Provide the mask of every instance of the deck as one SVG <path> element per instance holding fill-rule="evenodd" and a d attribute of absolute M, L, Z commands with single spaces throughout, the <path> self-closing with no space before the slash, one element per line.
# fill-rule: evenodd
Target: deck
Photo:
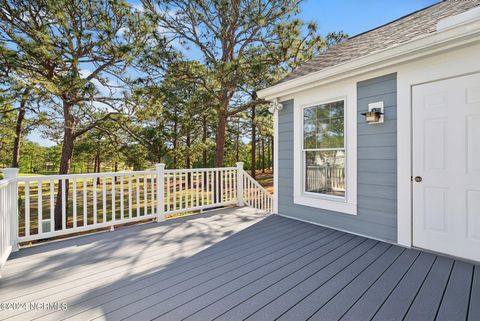
<path fill-rule="evenodd" d="M 393 245 L 273 215 L 267 217 L 247 208 L 230 208 L 164 222 L 138 225 L 107 232 L 48 244 L 21 250 L 13 255 L 6 265 L 0 284 L 0 302 L 19 303 L 29 302 L 58 303 L 58 305 L 42 305 L 33 311 L 34 306 L 6 307 L 0 313 L 0 319 L 25 320 L 151 320 L 308 320 L 480 320 L 480 266 Z M 62 309 L 61 303 L 66 303 L 68 308 Z"/>

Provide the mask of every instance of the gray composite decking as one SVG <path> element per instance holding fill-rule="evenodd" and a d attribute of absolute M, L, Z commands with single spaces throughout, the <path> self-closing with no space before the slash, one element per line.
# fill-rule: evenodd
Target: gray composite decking
<path fill-rule="evenodd" d="M 247 208 L 231 208 L 165 222 L 133 226 L 109 232 L 37 246 L 14 253 L 6 265 L 0 284 L 0 302 L 22 302 L 67 303 L 67 310 L 31 310 L 27 308 L 0 311 L 0 319 L 25 320 L 152 320 L 401 320 L 480 320 L 480 267 L 471 264 L 346 233 L 274 215 L 266 217 Z"/>

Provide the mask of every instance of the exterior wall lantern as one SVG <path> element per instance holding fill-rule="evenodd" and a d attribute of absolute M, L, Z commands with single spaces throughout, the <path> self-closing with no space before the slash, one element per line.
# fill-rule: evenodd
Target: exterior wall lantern
<path fill-rule="evenodd" d="M 377 102 L 369 104 L 368 105 L 368 111 L 360 114 L 365 117 L 365 121 L 369 124 L 379 124 L 384 122 L 384 110 L 383 101 L 379 102 Z"/>
<path fill-rule="evenodd" d="M 279 104 L 279 100 L 277 97 L 271 104 L 269 108 L 269 112 L 273 114 L 275 111 L 279 111 L 283 110 L 283 106 L 280 102 Z"/>

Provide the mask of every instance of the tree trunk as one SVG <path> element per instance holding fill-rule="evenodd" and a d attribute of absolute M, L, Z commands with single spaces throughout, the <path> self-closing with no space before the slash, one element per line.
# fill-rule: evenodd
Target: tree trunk
<path fill-rule="evenodd" d="M 203 167 L 206 168 L 208 167 L 208 150 L 206 146 L 207 137 L 208 135 L 207 121 L 207 117 L 208 116 L 204 115 L 202 120 L 203 130 L 202 142 L 204 146 L 202 153 L 202 157 Z"/>
<path fill-rule="evenodd" d="M 262 173 L 265 173 L 265 138 L 263 137 L 262 136 L 261 140 L 262 158 Z"/>
<path fill-rule="evenodd" d="M 23 93 L 22 96 L 16 121 L 15 136 L 13 147 L 12 168 L 19 168 L 20 146 L 23 126 L 23 122 L 25 117 L 26 110 L 26 106 L 30 90 L 29 88 L 26 88 Z"/>
<path fill-rule="evenodd" d="M 239 162 L 239 157 L 240 139 L 240 119 L 238 116 L 237 121 L 237 127 L 236 144 L 236 162 Z"/>
<path fill-rule="evenodd" d="M 216 142 L 215 163 L 215 167 L 223 167 L 224 161 L 224 152 L 226 136 L 226 129 L 228 118 L 228 106 L 230 99 L 227 94 L 222 100 L 220 109 L 218 113 L 216 133 Z"/>
<path fill-rule="evenodd" d="M 73 154 L 74 138 L 75 140 L 74 134 L 75 120 L 71 112 L 72 105 L 64 101 L 63 105 L 64 121 L 64 134 L 62 148 L 61 158 L 60 163 L 59 174 L 68 174 L 70 169 L 71 159 Z M 61 180 L 59 180 L 58 187 L 58 192 L 57 194 L 54 212 L 55 230 L 62 230 L 62 187 Z M 68 195 L 68 181 L 67 179 L 66 184 L 66 189 L 65 193 L 66 197 L 66 202 L 65 207 L 67 207 L 68 201 L 67 199 Z"/>
<path fill-rule="evenodd" d="M 173 152 L 172 163 L 173 169 L 176 169 L 177 167 L 177 158 L 176 154 L 177 144 L 177 129 L 178 125 L 177 118 L 177 113 L 175 109 L 175 115 L 173 128 L 174 132 L 173 145 Z"/>
<path fill-rule="evenodd" d="M 255 180 L 256 176 L 256 141 L 257 143 L 256 134 L 256 126 L 255 122 L 256 114 L 255 107 L 252 107 L 251 118 L 251 175 Z"/>
<path fill-rule="evenodd" d="M 275 161 L 274 154 L 275 156 L 274 151 L 274 138 L 272 135 L 271 144 L 271 148 L 272 158 L 272 162 L 271 167 L 273 173 L 274 170 Z"/>
<path fill-rule="evenodd" d="M 96 173 L 100 173 L 101 169 L 101 163 L 100 152 L 101 151 L 97 150 L 96 158 L 95 163 L 96 163 L 96 167 L 94 172 Z M 97 177 L 97 184 L 101 183 L 100 182 L 100 177 Z"/>
<path fill-rule="evenodd" d="M 190 152 L 191 142 L 191 138 L 190 133 L 187 133 L 186 140 L 187 151 L 186 160 L 186 168 L 189 169 L 191 168 L 191 159 Z M 190 185 L 191 179 L 191 174 L 189 171 L 187 174 L 187 190 Z"/>
<path fill-rule="evenodd" d="M 268 137 L 267 140 L 267 168 L 270 169 L 271 167 L 271 137 Z"/>

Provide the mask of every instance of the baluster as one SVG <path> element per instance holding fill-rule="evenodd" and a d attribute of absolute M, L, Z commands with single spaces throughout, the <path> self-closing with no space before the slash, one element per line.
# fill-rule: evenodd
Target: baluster
<path fill-rule="evenodd" d="M 112 191 L 112 208 L 111 221 L 114 222 L 115 222 L 116 218 L 116 185 L 115 178 L 116 178 L 115 174 L 111 177 Z"/>
<path fill-rule="evenodd" d="M 25 236 L 29 236 L 30 234 L 30 183 L 31 182 L 27 181 L 25 183 Z"/>
<path fill-rule="evenodd" d="M 210 203 L 210 175 L 208 170 L 206 170 L 205 173 L 206 177 L 205 181 L 206 187 L 206 200 L 208 206 Z"/>
<path fill-rule="evenodd" d="M 105 176 L 103 177 L 102 178 L 102 214 L 103 220 L 102 218 L 102 223 L 106 223 L 107 219 L 106 215 L 107 213 L 107 190 L 106 185 L 107 177 Z M 95 184 L 96 179 L 94 179 L 94 192 L 95 198 L 94 196 L 95 202 L 94 200 L 95 205 L 94 205 L 96 209 L 96 196 L 97 192 L 96 187 L 96 182 Z M 96 212 L 98 211 L 94 210 L 94 224 L 97 224 L 98 220 L 98 216 Z"/>
<path fill-rule="evenodd" d="M 50 232 L 53 232 L 55 228 L 54 223 L 54 180 L 50 180 Z"/>
<path fill-rule="evenodd" d="M 170 177 L 171 175 L 167 173 L 166 175 L 167 187 L 167 212 L 171 211 L 171 201 L 170 184 Z"/>
<path fill-rule="evenodd" d="M 94 176 L 92 181 L 93 197 L 93 214 L 92 212 L 93 218 L 93 225 L 96 225 L 98 220 L 97 221 L 98 216 L 97 209 L 97 184 L 98 180 L 96 176 Z"/>
<path fill-rule="evenodd" d="M 229 186 L 228 190 L 231 192 L 228 195 L 228 199 L 230 202 L 233 198 L 233 188 L 235 185 L 233 183 L 233 179 L 235 176 L 232 170 L 231 170 L 228 172 L 229 174 L 228 182 Z"/>
<path fill-rule="evenodd" d="M 266 198 L 266 194 L 262 191 L 262 206 L 263 210 L 266 210 L 267 208 Z"/>
<path fill-rule="evenodd" d="M 135 175 L 136 185 L 136 207 L 137 217 L 141 216 L 140 215 L 140 205 L 141 207 L 140 200 L 140 189 L 139 176 L 137 175 Z"/>
<path fill-rule="evenodd" d="M 72 198 L 73 198 L 72 202 L 73 209 L 72 213 L 73 217 L 73 228 L 77 228 L 77 182 L 76 178 L 73 178 L 72 183 Z"/>
<path fill-rule="evenodd" d="M 237 173 L 236 171 L 232 171 L 233 175 L 233 181 L 232 194 L 232 198 L 235 198 L 238 194 L 239 192 L 237 190 Z"/>
<path fill-rule="evenodd" d="M 191 203 L 190 204 L 190 208 L 194 208 L 195 207 L 194 202 L 194 174 L 196 173 L 192 172 L 190 174 L 190 199 Z"/>
<path fill-rule="evenodd" d="M 204 206 L 204 198 L 205 188 L 204 171 L 201 171 L 200 174 L 200 192 L 201 202 L 201 206 Z"/>
<path fill-rule="evenodd" d="M 43 232 L 43 228 L 42 224 L 43 220 L 43 203 L 42 196 L 43 198 L 42 191 L 42 183 L 41 179 L 39 179 L 38 184 L 38 195 L 37 199 L 38 203 L 38 219 L 37 217 L 38 223 L 38 234 L 42 234 Z"/>
<path fill-rule="evenodd" d="M 61 195 L 62 201 L 62 230 L 65 230 L 66 228 L 66 180 L 64 179 L 61 180 L 62 187 L 62 191 Z"/>
<path fill-rule="evenodd" d="M 215 172 L 215 193 L 216 197 L 215 199 L 216 203 L 217 203 L 221 202 L 220 195 L 220 180 L 219 178 L 220 174 L 218 169 L 216 169 Z"/>
<path fill-rule="evenodd" d="M 220 191 L 220 199 L 219 197 L 220 203 L 223 203 L 224 199 L 224 185 L 225 181 L 224 177 L 225 171 L 222 169 L 221 168 L 218 172 L 219 179 Z"/>
<path fill-rule="evenodd" d="M 123 222 L 124 218 L 124 176 L 122 175 L 120 175 L 120 212 L 120 218 Z"/>
<path fill-rule="evenodd" d="M 143 182 L 144 186 L 143 191 L 144 189 L 144 215 L 148 215 L 148 195 L 147 186 L 148 188 L 147 180 L 147 176 L 146 173 L 143 177 Z M 154 214 L 153 212 L 152 214 Z"/>
<path fill-rule="evenodd" d="M 128 214 L 130 220 L 132 217 L 132 175 L 128 175 Z"/>
<path fill-rule="evenodd" d="M 255 193 L 256 193 L 254 184 L 253 183 L 253 179 L 249 179 L 250 188 L 251 192 L 252 205 L 255 209 L 256 207 L 256 202 Z"/>
<path fill-rule="evenodd" d="M 153 173 L 150 177 L 151 199 L 151 213 L 152 215 L 155 214 L 155 193 L 154 182 L 155 176 Z M 163 196 L 164 198 L 164 195 Z"/>
<path fill-rule="evenodd" d="M 183 209 L 183 174 L 181 171 L 179 174 L 179 208 L 180 210 Z"/>
<path fill-rule="evenodd" d="M 173 185 L 172 189 L 173 197 L 173 211 L 176 211 L 177 207 L 176 196 L 177 192 L 176 175 L 178 173 L 174 172 L 173 173 Z"/>
<path fill-rule="evenodd" d="M 87 208 L 87 179 L 86 176 L 83 180 L 83 226 L 87 226 L 88 225 Z"/>
<path fill-rule="evenodd" d="M 196 172 L 195 176 L 196 178 L 196 196 L 195 207 L 198 207 L 200 205 L 199 194 L 199 180 L 200 172 Z"/>
<path fill-rule="evenodd" d="M 243 176 L 243 185 L 245 200 L 248 205 L 251 206 L 250 201 L 250 194 L 248 179 L 246 174 L 244 175 Z"/>

